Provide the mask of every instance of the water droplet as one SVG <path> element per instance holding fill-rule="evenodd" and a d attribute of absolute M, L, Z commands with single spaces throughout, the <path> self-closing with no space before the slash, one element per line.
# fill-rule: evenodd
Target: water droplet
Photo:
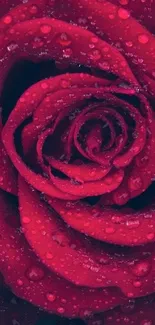
<path fill-rule="evenodd" d="M 142 282 L 140 281 L 134 281 L 133 283 L 134 287 L 138 288 L 142 286 Z"/>
<path fill-rule="evenodd" d="M 115 15 L 113 14 L 109 14 L 109 17 L 111 20 L 115 18 Z"/>
<path fill-rule="evenodd" d="M 50 302 L 54 302 L 56 300 L 56 296 L 55 295 L 51 293 L 47 293 L 47 295 L 46 296 L 48 301 Z"/>
<path fill-rule="evenodd" d="M 143 184 L 142 181 L 143 180 L 139 177 L 130 177 L 128 183 L 129 189 L 132 191 L 141 189 Z"/>
<path fill-rule="evenodd" d="M 63 79 L 62 81 L 61 79 L 61 84 L 62 88 L 69 88 L 70 84 L 70 81 Z"/>
<path fill-rule="evenodd" d="M 113 223 L 118 224 L 120 224 L 122 222 L 123 218 L 119 216 L 113 216 L 111 219 Z"/>
<path fill-rule="evenodd" d="M 133 265 L 135 266 L 132 266 L 132 273 L 137 276 L 139 277 L 143 277 L 147 275 L 150 271 L 151 267 L 151 264 L 147 261 L 143 260 L 145 261 L 138 262 Z"/>
<path fill-rule="evenodd" d="M 12 16 L 8 15 L 4 17 L 3 22 L 6 24 L 10 24 L 12 21 Z"/>
<path fill-rule="evenodd" d="M 94 36 L 94 37 L 91 38 L 91 42 L 95 44 L 98 43 L 99 39 L 98 38 Z"/>
<path fill-rule="evenodd" d="M 22 221 L 24 224 L 29 224 L 31 221 L 32 220 L 28 217 L 24 217 L 23 216 Z"/>
<path fill-rule="evenodd" d="M 53 257 L 54 257 L 52 253 L 47 252 L 46 254 L 46 258 L 49 259 L 53 259 Z"/>
<path fill-rule="evenodd" d="M 43 89 L 47 89 L 48 87 L 48 83 L 44 82 L 41 83 L 41 88 Z"/>
<path fill-rule="evenodd" d="M 38 11 L 38 7 L 35 5 L 33 5 L 29 7 L 29 12 L 32 14 L 36 14 Z"/>
<path fill-rule="evenodd" d="M 44 278 L 44 274 L 45 275 L 43 270 L 39 267 L 35 266 L 34 266 L 32 267 L 31 267 L 27 270 L 26 275 L 29 280 L 34 281 L 39 281 Z"/>
<path fill-rule="evenodd" d="M 59 314 L 63 314 L 65 311 L 66 310 L 62 307 L 59 307 L 57 310 Z"/>
<path fill-rule="evenodd" d="M 85 310 L 83 313 L 84 316 L 87 317 L 91 316 L 92 312 L 88 310 Z"/>
<path fill-rule="evenodd" d="M 100 68 L 104 70 L 109 70 L 110 68 L 110 64 L 109 66 L 108 62 L 100 62 L 99 65 Z"/>
<path fill-rule="evenodd" d="M 14 51 L 18 48 L 18 44 L 16 43 L 10 43 L 7 47 L 7 49 L 9 52 Z"/>
<path fill-rule="evenodd" d="M 106 229 L 105 227 L 105 232 L 108 234 L 113 234 L 116 230 L 112 227 L 107 227 Z"/>
<path fill-rule="evenodd" d="M 138 36 L 138 41 L 142 44 L 147 44 L 149 40 L 149 38 L 146 34 L 142 34 Z"/>
<path fill-rule="evenodd" d="M 129 11 L 126 10 L 122 8 L 119 8 L 118 11 L 118 15 L 121 19 L 125 20 L 129 18 L 130 16 L 130 15 Z"/>
<path fill-rule="evenodd" d="M 71 49 L 69 48 L 67 48 L 63 50 L 63 57 L 66 58 L 70 58 L 73 53 Z"/>
<path fill-rule="evenodd" d="M 49 34 L 51 32 L 52 28 L 50 25 L 45 24 L 41 26 L 40 29 L 43 34 Z"/>
<path fill-rule="evenodd" d="M 133 43 L 131 41 L 127 41 L 129 42 L 126 42 L 126 46 L 131 47 L 133 46 Z"/>
<path fill-rule="evenodd" d="M 69 244 L 69 240 L 68 239 L 65 235 L 66 234 L 60 233 L 53 233 L 52 238 L 57 244 L 64 247 L 65 246 L 68 244 Z"/>
<path fill-rule="evenodd" d="M 67 34 L 66 33 L 62 33 L 57 36 L 57 41 L 60 45 L 65 46 L 69 46 L 71 44 L 71 40 Z"/>
<path fill-rule="evenodd" d="M 141 222 L 137 219 L 132 219 L 134 220 L 130 219 L 126 221 L 126 226 L 130 229 L 134 229 L 139 227 L 140 223 Z"/>
<path fill-rule="evenodd" d="M 20 287 L 21 286 L 23 285 L 23 281 L 21 279 L 17 279 L 17 283 Z"/>
<path fill-rule="evenodd" d="M 155 236 L 155 234 L 153 233 L 149 233 L 147 236 L 148 241 L 149 240 L 153 240 Z"/>
<path fill-rule="evenodd" d="M 38 37 L 35 37 L 32 43 L 33 48 L 38 48 L 42 47 L 44 43 L 42 39 Z"/>
<path fill-rule="evenodd" d="M 150 320 L 144 319 L 146 320 L 141 320 L 143 321 L 139 324 L 142 325 L 153 325 L 153 324 L 152 320 Z"/>
<path fill-rule="evenodd" d="M 101 57 L 101 52 L 99 50 L 95 49 L 96 50 L 91 51 L 91 53 L 89 53 L 90 60 L 91 59 L 96 61 L 99 60 Z"/>

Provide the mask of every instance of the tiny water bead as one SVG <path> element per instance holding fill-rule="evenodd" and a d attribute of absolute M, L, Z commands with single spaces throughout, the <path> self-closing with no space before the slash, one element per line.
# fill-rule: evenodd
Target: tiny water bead
<path fill-rule="evenodd" d="M 58 35 L 57 34 L 56 41 L 56 42 L 63 46 L 69 46 L 71 44 L 71 40 L 69 36 L 68 37 L 67 33 L 62 33 Z"/>
<path fill-rule="evenodd" d="M 128 182 L 129 189 L 132 191 L 141 189 L 143 185 L 142 179 L 139 177 L 131 177 Z"/>
<path fill-rule="evenodd" d="M 12 52 L 16 50 L 18 48 L 18 44 L 14 42 L 12 43 L 10 43 L 7 47 L 8 52 Z"/>
<path fill-rule="evenodd" d="M 138 41 L 142 44 L 147 44 L 149 40 L 149 39 L 148 35 L 144 34 L 140 34 L 138 37 Z"/>
<path fill-rule="evenodd" d="M 131 269 L 132 273 L 137 276 L 139 277 L 143 277 L 147 276 L 151 269 L 151 266 L 150 262 L 146 260 L 147 261 L 143 260 L 145 261 L 138 262 L 133 265 Z"/>
<path fill-rule="evenodd" d="M 73 52 L 71 48 L 67 48 L 63 50 L 63 58 L 70 58 L 72 56 Z"/>
<path fill-rule="evenodd" d="M 56 300 L 56 296 L 55 295 L 51 293 L 47 293 L 46 297 L 49 302 L 54 302 Z"/>
<path fill-rule="evenodd" d="M 28 217 L 23 217 L 22 221 L 23 221 L 24 224 L 29 224 L 31 221 L 32 220 Z"/>
<path fill-rule="evenodd" d="M 44 278 L 45 274 L 43 270 L 44 269 L 40 269 L 42 268 L 35 266 L 30 267 L 26 272 L 26 275 L 29 280 L 34 281 L 39 281 Z"/>
<path fill-rule="evenodd" d="M 141 321 L 140 325 L 153 325 L 154 324 L 152 320 L 146 319 L 145 319 Z"/>
<path fill-rule="evenodd" d="M 5 16 L 3 20 L 5 24 L 10 24 L 12 21 L 12 16 L 8 15 L 6 16 Z"/>
<path fill-rule="evenodd" d="M 39 8 L 35 5 L 33 5 L 29 7 L 29 12 L 34 15 L 38 13 Z"/>
<path fill-rule="evenodd" d="M 97 61 L 98 60 L 101 58 L 101 52 L 99 50 L 95 50 L 95 49 L 90 53 L 89 54 L 90 59 Z"/>
<path fill-rule="evenodd" d="M 59 307 L 57 310 L 59 314 L 64 314 L 65 310 L 63 307 Z"/>
<path fill-rule="evenodd" d="M 45 25 L 41 25 L 40 29 L 43 34 L 49 34 L 51 32 L 52 28 L 50 25 L 44 24 Z"/>
<path fill-rule="evenodd" d="M 130 16 L 130 12 L 124 9 L 125 8 L 122 8 L 118 9 L 118 15 L 121 19 L 125 20 L 129 18 Z"/>

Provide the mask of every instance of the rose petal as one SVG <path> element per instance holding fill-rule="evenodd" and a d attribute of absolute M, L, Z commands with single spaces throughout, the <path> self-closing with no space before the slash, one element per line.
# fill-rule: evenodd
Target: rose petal
<path fill-rule="evenodd" d="M 1 119 L 0 121 L 0 173 L 1 171 L 0 180 L 0 188 L 1 188 L 6 191 L 9 192 L 14 195 L 17 195 L 17 173 L 13 165 L 8 156 L 1 139 L 2 126 Z"/>
<path fill-rule="evenodd" d="M 118 323 L 121 325 L 127 324 L 138 325 L 136 324 L 145 325 L 154 325 L 155 313 L 154 307 L 155 307 L 154 295 L 145 298 L 134 300 L 128 300 L 130 301 L 120 307 L 115 309 L 104 313 L 105 314 L 100 314 L 96 315 L 89 320 L 88 320 L 87 324 L 90 325 L 114 325 Z"/>
<path fill-rule="evenodd" d="M 41 307 L 46 310 L 63 316 L 74 317 L 78 316 L 83 317 L 86 311 L 94 312 L 98 310 L 106 310 L 119 304 L 123 298 L 120 293 L 120 291 L 112 288 L 104 289 L 100 290 L 100 289 L 93 290 L 89 288 L 81 287 L 79 288 L 73 285 L 51 272 L 40 263 L 25 240 L 22 233 L 19 230 L 19 228 L 15 228 L 10 225 L 11 220 L 17 218 L 16 211 L 11 209 L 8 201 L 1 191 L 0 196 L 1 211 L 0 226 L 1 231 L 0 244 L 3 248 L 0 253 L 1 257 L 0 262 L 0 268 L 7 284 L 11 287 L 15 294 L 32 303 Z"/>
<path fill-rule="evenodd" d="M 138 76 L 138 70 L 142 75 L 149 74 L 154 81 L 154 77 L 152 73 L 155 69 L 155 39 L 154 35 L 150 33 L 147 29 L 131 16 L 130 12 L 125 9 L 115 5 L 108 1 L 91 0 L 82 0 L 78 1 L 78 3 L 73 0 L 69 0 L 64 8 L 65 12 L 66 20 L 70 21 L 70 19 L 78 24 L 79 20 L 84 17 L 88 17 L 86 20 L 86 26 L 98 35 L 101 35 L 102 38 L 108 37 L 110 43 L 117 45 L 119 43 L 122 50 L 128 61 L 135 67 L 136 73 Z M 56 14 L 61 17 L 61 13 L 60 6 Z M 135 66 L 135 57 L 137 58 Z M 138 80 L 141 82 L 141 79 Z M 153 88 L 150 89 L 153 91 Z"/>
<path fill-rule="evenodd" d="M 155 226 L 155 219 L 154 204 L 146 208 L 139 211 L 133 211 L 129 212 L 122 208 L 122 209 L 118 211 L 113 208 L 109 207 L 91 206 L 85 203 L 77 201 L 75 202 L 67 202 L 54 199 L 50 197 L 46 196 L 47 201 L 58 214 L 62 217 L 65 222 L 75 229 L 79 231 L 96 239 L 110 243 L 122 245 L 128 245 L 130 246 L 143 244 L 151 242 L 155 240 L 155 234 L 153 230 Z"/>

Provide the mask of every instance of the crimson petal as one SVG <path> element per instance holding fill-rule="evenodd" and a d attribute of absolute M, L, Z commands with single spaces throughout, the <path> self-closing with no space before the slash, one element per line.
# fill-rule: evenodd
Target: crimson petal
<path fill-rule="evenodd" d="M 85 313 L 101 310 L 106 310 L 119 304 L 123 301 L 123 297 L 120 293 L 120 291 L 113 288 L 92 290 L 91 288 L 79 287 L 75 286 L 51 272 L 45 267 L 41 263 L 34 254 L 28 244 L 25 240 L 20 228 L 15 228 L 9 224 L 15 221 L 17 217 L 15 210 L 11 208 L 7 199 L 4 193 L 0 192 L 0 202 L 1 208 L 0 229 L 1 231 L 0 244 L 3 248 L 0 253 L 0 268 L 5 279 L 6 284 L 10 286 L 15 294 L 48 311 L 61 315 L 71 317 L 75 317 L 77 316 L 82 317 L 86 316 Z"/>

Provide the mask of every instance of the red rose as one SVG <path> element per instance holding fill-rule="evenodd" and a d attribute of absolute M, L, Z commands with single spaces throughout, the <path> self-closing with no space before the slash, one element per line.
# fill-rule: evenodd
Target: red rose
<path fill-rule="evenodd" d="M 0 239 L 1 251 L 0 269 L 6 283 L 16 295 L 49 312 L 68 317 L 88 318 L 105 310 L 105 314 L 95 316 L 88 321 L 91 324 L 102 324 L 103 316 L 106 325 L 120 324 L 141 322 L 141 325 L 152 325 L 155 318 L 154 304 L 155 280 L 155 214 L 154 191 L 155 165 L 155 125 L 153 108 L 155 96 L 155 26 L 153 16 L 155 5 L 149 1 L 137 1 L 137 5 L 126 0 L 77 0 L 35 0 L 16 1 L 8 13 L 9 5 L 4 1 L 3 11 L 4 15 L 0 21 L 0 80 L 2 115 L 1 127 L 0 160 L 1 173 L 0 180 L 1 193 L 0 198 Z M 25 66 L 19 83 L 18 75 Z M 110 309 L 122 305 L 116 309 Z"/>

